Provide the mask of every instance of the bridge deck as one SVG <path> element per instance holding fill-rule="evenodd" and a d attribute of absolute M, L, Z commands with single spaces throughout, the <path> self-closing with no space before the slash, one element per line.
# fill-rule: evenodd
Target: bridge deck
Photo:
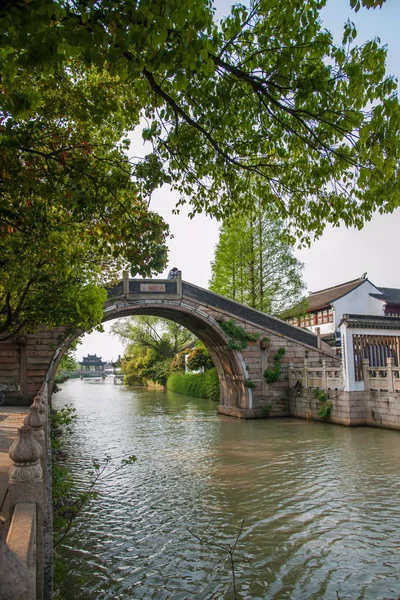
<path fill-rule="evenodd" d="M 317 348 L 317 338 L 313 333 L 291 325 L 277 318 L 271 316 L 227 298 L 184 281 L 182 283 L 183 295 L 208 305 L 228 312 L 256 325 L 263 327 L 279 335 L 285 336 L 291 339 L 308 345 Z"/>

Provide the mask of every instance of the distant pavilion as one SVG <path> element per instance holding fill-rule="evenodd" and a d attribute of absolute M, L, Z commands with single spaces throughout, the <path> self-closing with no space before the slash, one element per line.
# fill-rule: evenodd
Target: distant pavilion
<path fill-rule="evenodd" d="M 88 354 L 87 357 L 83 357 L 81 362 L 79 364 L 81 368 L 81 372 L 86 373 L 92 373 L 94 372 L 104 374 L 104 366 L 107 362 L 100 359 L 103 357 L 98 357 L 96 354 L 92 355 Z"/>

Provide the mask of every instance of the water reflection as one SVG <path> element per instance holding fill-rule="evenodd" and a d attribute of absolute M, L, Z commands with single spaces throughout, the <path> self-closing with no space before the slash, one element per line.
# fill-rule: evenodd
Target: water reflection
<path fill-rule="evenodd" d="M 205 538 L 222 543 L 231 543 L 242 518 L 247 519 L 237 550 L 237 573 L 240 599 L 337 599 L 383 599 L 396 598 L 400 594 L 399 473 L 400 436 L 398 432 L 373 429 L 352 429 L 297 420 L 242 421 L 216 415 L 215 404 L 155 389 L 130 391 L 107 380 L 101 385 L 74 380 L 65 385 L 54 401 L 55 406 L 70 402 L 78 409 L 79 418 L 71 441 L 70 464 L 81 478 L 82 467 L 95 457 L 137 454 L 138 462 L 119 474 L 118 479 L 101 483 L 99 498 L 81 515 L 63 551 L 75 570 L 86 574 L 87 586 L 80 590 L 72 589 L 66 599 L 225 599 L 232 598 L 230 570 L 222 550 L 202 544 L 187 532 L 188 526 Z"/>

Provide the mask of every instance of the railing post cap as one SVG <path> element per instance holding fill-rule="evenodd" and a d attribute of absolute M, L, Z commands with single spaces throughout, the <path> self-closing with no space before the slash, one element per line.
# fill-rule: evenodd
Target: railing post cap
<path fill-rule="evenodd" d="M 46 416 L 44 410 L 41 410 L 41 406 L 37 403 L 33 403 L 30 408 L 28 413 L 24 420 L 24 425 L 33 429 L 36 430 L 42 429 L 44 425 L 46 420 Z"/>
<path fill-rule="evenodd" d="M 10 458 L 14 461 L 17 466 L 25 467 L 30 466 L 38 462 L 42 455 L 42 449 L 39 443 L 34 439 L 33 430 L 25 425 L 17 430 L 17 438 L 12 445 L 9 451 Z"/>

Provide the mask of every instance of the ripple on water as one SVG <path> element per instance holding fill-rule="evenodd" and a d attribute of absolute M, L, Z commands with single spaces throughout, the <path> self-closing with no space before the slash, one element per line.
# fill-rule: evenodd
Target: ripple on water
<path fill-rule="evenodd" d="M 247 422 L 216 416 L 214 404 L 158 390 L 129 391 L 108 381 L 99 386 L 72 379 L 54 399 L 55 407 L 71 402 L 80 415 L 69 444 L 69 463 L 83 489 L 87 481 L 84 471 L 95 457 L 137 455 L 137 462 L 99 484 L 99 496 L 80 515 L 62 550 L 72 569 L 87 581 L 81 589 L 74 587 L 65 595 L 66 600 L 119 599 L 137 598 L 179 600 L 232 599 L 230 566 L 222 549 L 200 542 L 188 529 L 209 542 L 232 544 L 242 519 L 247 519 L 235 553 L 239 599 L 302 600 L 339 599 L 390 600 L 400 594 L 400 474 L 399 470 L 400 436 L 397 432 L 369 429 L 354 429 L 287 419 Z"/>

